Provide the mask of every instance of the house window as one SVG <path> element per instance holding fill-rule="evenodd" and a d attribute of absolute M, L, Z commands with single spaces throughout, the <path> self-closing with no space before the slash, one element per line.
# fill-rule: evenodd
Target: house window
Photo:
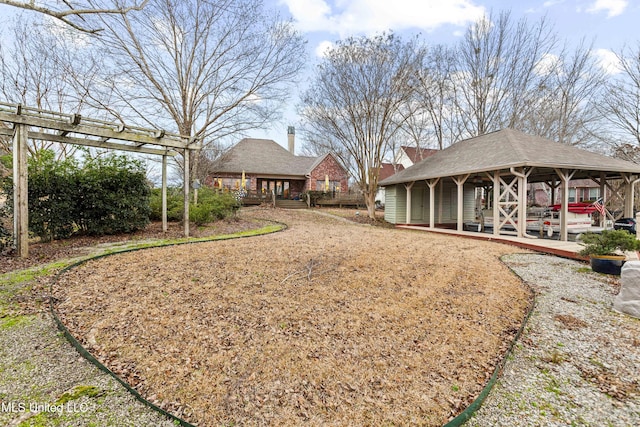
<path fill-rule="evenodd" d="M 576 201 L 576 190 L 575 188 L 571 188 L 570 190 L 569 188 L 568 200 L 571 204 L 572 203 Z"/>
<path fill-rule="evenodd" d="M 328 191 L 340 191 L 340 181 L 331 181 L 330 179 L 328 187 Z M 326 191 L 327 181 L 325 180 L 317 180 L 316 183 L 316 191 L 322 191 L 322 192 Z"/>
<path fill-rule="evenodd" d="M 231 190 L 237 190 L 241 188 L 242 182 L 241 178 L 218 178 L 214 180 L 214 188 L 217 188 Z M 250 189 L 250 178 L 246 176 L 245 181 L 245 185 L 246 189 Z"/>
<path fill-rule="evenodd" d="M 593 201 L 595 201 L 600 198 L 600 188 L 589 188 L 588 200 Z"/>

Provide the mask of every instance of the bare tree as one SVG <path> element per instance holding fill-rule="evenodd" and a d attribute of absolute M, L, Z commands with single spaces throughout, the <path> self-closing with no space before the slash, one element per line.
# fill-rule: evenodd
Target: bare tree
<path fill-rule="evenodd" d="M 265 11 L 261 0 L 150 0 L 142 11 L 118 16 L 100 15 L 101 24 L 105 29 L 98 41 L 109 61 L 104 64 L 108 68 L 100 93 L 93 97 L 97 104 L 109 109 L 115 116 L 137 117 L 137 121 L 146 126 L 161 127 L 203 141 L 206 149 L 228 136 L 262 127 L 279 116 L 283 102 L 288 99 L 292 86 L 296 83 L 305 59 L 305 42 L 289 22 L 283 20 L 276 14 Z M 197 162 L 193 166 L 194 176 L 198 177 Z"/>
<path fill-rule="evenodd" d="M 73 64 L 88 63 L 86 57 L 79 58 L 70 46 L 75 44 L 75 40 L 68 35 L 56 34 L 50 31 L 38 21 L 18 19 L 12 28 L 14 43 L 8 46 L 0 46 L 0 93 L 3 99 L 10 102 L 62 113 L 80 113 L 83 107 L 86 94 L 78 94 L 67 76 L 72 73 Z M 30 156 L 38 156 L 43 150 L 52 149 L 60 157 L 66 157 L 76 151 L 77 147 L 53 142 L 30 139 L 28 147 Z M 10 151 L 10 140 L 0 142 L 6 151 Z M 84 78 L 90 80 L 90 75 L 84 74 Z M 41 31 L 34 31 L 35 27 Z"/>
<path fill-rule="evenodd" d="M 92 0 L 76 1 L 62 0 L 36 3 L 34 0 L 23 1 L 15 0 L 0 0 L 1 4 L 32 11 L 52 17 L 77 30 L 88 33 L 96 33 L 101 31 L 101 28 L 91 28 L 85 18 L 90 15 L 103 14 L 125 14 L 132 11 L 138 11 L 142 9 L 149 0 L 133 1 L 127 4 L 118 0 L 109 3 L 98 0 Z"/>
<path fill-rule="evenodd" d="M 311 141 L 327 141 L 354 177 L 364 194 L 369 216 L 375 218 L 375 196 L 378 185 L 378 175 L 382 160 L 392 139 L 398 132 L 403 123 L 398 119 L 401 107 L 410 100 L 414 88 L 416 71 L 420 68 L 425 51 L 415 39 L 405 42 L 391 32 L 371 37 L 350 38 L 338 42 L 334 48 L 329 50 L 318 67 L 316 75 L 302 99 L 301 114 L 307 125 L 305 132 Z"/>
<path fill-rule="evenodd" d="M 430 132 L 435 140 L 436 147 L 441 150 L 457 141 L 460 136 L 460 128 L 457 123 L 457 116 L 455 112 L 453 75 L 455 71 L 455 51 L 443 45 L 437 45 L 429 49 L 424 67 L 418 73 L 416 99 L 422 110 L 428 114 Z"/>
<path fill-rule="evenodd" d="M 585 145 L 594 142 L 593 134 L 590 129 L 600 118 L 597 108 L 600 90 L 605 81 L 604 71 L 598 64 L 592 53 L 592 45 L 587 45 L 584 40 L 571 52 L 567 47 L 557 56 L 549 56 L 544 63 L 539 65 L 537 73 L 547 76 L 534 92 L 535 96 L 529 97 L 531 108 L 521 120 L 517 127 L 529 132 L 561 143 L 573 145 Z"/>
<path fill-rule="evenodd" d="M 467 136 L 477 136 L 506 127 L 516 127 L 523 115 L 530 106 L 529 97 L 534 94 L 533 89 L 541 85 L 540 78 L 544 77 L 536 73 L 536 67 L 546 53 L 552 50 L 556 42 L 556 38 L 545 18 L 541 19 L 536 25 L 532 26 L 525 20 L 520 20 L 514 25 L 508 12 L 501 12 L 495 20 L 493 16 L 487 16 L 470 26 L 458 47 L 456 54 L 457 63 L 456 74 L 452 77 L 456 91 L 456 106 L 461 118 L 460 123 Z"/>
<path fill-rule="evenodd" d="M 601 104 L 601 111 L 603 116 L 613 127 L 615 131 L 611 137 L 615 146 L 624 146 L 630 144 L 640 148 L 640 43 L 634 48 L 626 46 L 616 53 L 620 73 L 610 81 L 607 87 L 606 94 Z"/>

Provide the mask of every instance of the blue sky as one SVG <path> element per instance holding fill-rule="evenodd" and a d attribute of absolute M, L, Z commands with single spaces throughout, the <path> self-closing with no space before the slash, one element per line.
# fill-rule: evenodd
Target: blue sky
<path fill-rule="evenodd" d="M 283 17 L 292 19 L 297 27 L 309 41 L 309 70 L 318 60 L 321 52 L 328 44 L 349 36 L 368 35 L 390 29 L 400 33 L 421 33 L 429 44 L 455 44 L 464 33 L 466 27 L 484 14 L 510 11 L 514 20 L 525 18 L 533 23 L 546 15 L 561 39 L 565 39 L 571 44 L 576 44 L 583 38 L 589 43 L 594 40 L 593 46 L 605 67 L 611 59 L 610 50 L 619 50 L 624 44 L 635 45 L 640 42 L 640 0 L 265 0 L 266 5 L 277 9 Z M 286 144 L 286 126 L 298 121 L 294 106 L 298 99 L 293 99 L 287 109 L 283 121 L 274 125 L 265 135 L 252 135 L 274 139 L 282 145 Z"/>
<path fill-rule="evenodd" d="M 533 22 L 546 14 L 560 35 L 572 40 L 597 38 L 597 48 L 616 48 L 626 41 L 640 39 L 640 32 L 637 27 L 640 22 L 640 0 L 431 0 L 265 0 L 267 5 L 278 9 L 284 17 L 292 18 L 298 29 L 309 38 L 313 50 L 323 42 L 329 42 L 352 35 L 371 34 L 385 30 L 421 32 L 427 40 L 437 43 L 455 42 L 463 33 L 467 25 L 486 13 L 510 10 L 515 19 L 525 17 Z"/>
<path fill-rule="evenodd" d="M 323 47 L 339 39 L 355 35 L 369 35 L 390 29 L 400 33 L 421 33 L 429 44 L 442 43 L 452 45 L 461 37 L 468 25 L 486 13 L 510 10 L 514 19 L 525 17 L 533 23 L 546 14 L 560 36 L 575 44 L 583 37 L 589 42 L 595 39 L 594 48 L 606 63 L 607 51 L 620 49 L 625 43 L 635 45 L 640 42 L 640 0 L 264 0 L 266 8 L 276 8 L 282 17 L 292 19 L 298 29 L 309 42 L 309 71 L 316 64 Z M 253 137 L 274 139 L 285 147 L 287 126 L 296 124 L 298 120 L 295 110 L 298 99 L 298 90 L 304 90 L 306 77 L 300 87 L 292 89 L 292 98 L 287 106 L 284 118 L 270 129 L 254 131 Z M 16 13 L 17 9 L 0 4 L 0 27 L 7 17 Z"/>

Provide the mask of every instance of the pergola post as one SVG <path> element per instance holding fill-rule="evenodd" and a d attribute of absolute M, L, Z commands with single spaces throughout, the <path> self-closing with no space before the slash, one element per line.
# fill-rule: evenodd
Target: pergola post
<path fill-rule="evenodd" d="M 28 154 L 28 125 L 16 124 L 12 144 L 13 166 L 13 188 L 14 206 L 13 231 L 16 248 L 17 256 L 24 258 L 28 257 L 29 252 L 28 245 L 28 166 L 27 160 Z"/>
<path fill-rule="evenodd" d="M 190 175 L 190 151 L 187 147 L 183 151 L 183 158 L 184 162 L 183 173 L 184 173 L 183 180 L 183 214 L 184 236 L 189 237 L 189 207 Z"/>
<path fill-rule="evenodd" d="M 426 180 L 428 186 L 430 191 L 429 196 L 429 211 L 430 215 L 429 222 L 429 228 L 435 228 L 435 188 L 441 178 L 436 178 L 434 179 Z"/>
<path fill-rule="evenodd" d="M 167 211 L 167 156 L 166 154 L 162 156 L 162 218 L 162 229 L 165 234 L 168 230 Z"/>
<path fill-rule="evenodd" d="M 412 202 L 411 198 L 411 190 L 415 182 L 410 182 L 412 183 L 406 184 L 404 185 L 406 190 L 406 224 L 410 224 L 411 222 L 411 211 L 412 207 L 411 202 Z"/>

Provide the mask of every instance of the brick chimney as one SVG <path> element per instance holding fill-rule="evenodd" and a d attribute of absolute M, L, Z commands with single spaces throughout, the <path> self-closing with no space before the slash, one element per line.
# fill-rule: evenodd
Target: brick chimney
<path fill-rule="evenodd" d="M 295 129 L 293 126 L 289 126 L 287 130 L 288 140 L 288 148 L 290 152 L 290 153 L 295 155 Z"/>

